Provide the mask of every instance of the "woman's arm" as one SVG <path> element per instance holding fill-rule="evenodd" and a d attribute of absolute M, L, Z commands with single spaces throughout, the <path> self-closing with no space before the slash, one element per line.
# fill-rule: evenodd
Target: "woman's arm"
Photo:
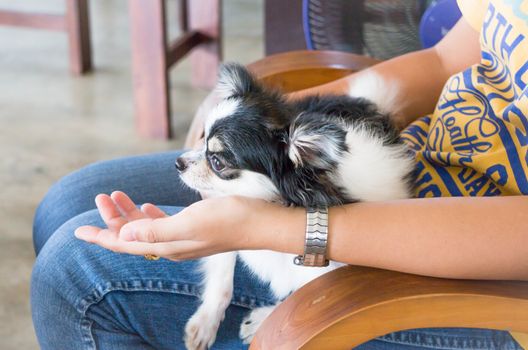
<path fill-rule="evenodd" d="M 414 52 L 385 61 L 368 69 L 375 72 L 383 77 L 388 81 L 396 82 L 400 90 L 401 102 L 401 109 L 395 116 L 397 125 L 403 128 L 418 117 L 428 114 L 433 111 L 443 86 L 450 76 L 463 70 L 471 65 L 479 62 L 480 56 L 480 49 L 478 33 L 462 18 L 442 40 L 433 48 Z M 308 95 L 319 94 L 346 94 L 351 83 L 360 72 L 329 83 L 293 93 L 291 97 L 296 98 Z"/>
<path fill-rule="evenodd" d="M 450 76 L 478 62 L 480 58 L 480 50 L 478 33 L 462 18 L 442 40 L 433 48 L 414 52 L 385 61 L 369 68 L 386 79 L 397 83 L 402 99 L 398 113 L 393 113 L 396 125 L 402 129 L 417 118 L 428 114 L 433 111 L 443 86 Z M 219 99 L 214 90 L 199 107 L 185 141 L 185 148 L 195 148 L 202 145 L 204 121 L 208 112 Z M 292 99 L 315 94 L 347 94 L 350 84 L 360 72 L 329 83 L 289 94 Z"/>
<path fill-rule="evenodd" d="M 497 279 L 528 280 L 528 197 L 464 197 L 404 200 L 350 204 L 330 209 L 328 255 L 330 259 L 354 265 L 362 265 L 438 277 L 481 279 Z M 168 217 L 151 205 L 144 205 L 141 213 L 124 193 L 114 193 L 111 197 L 98 195 L 97 206 L 109 228 L 105 229 L 89 226 L 80 227 L 76 232 L 77 237 L 115 251 L 139 255 L 153 254 L 174 260 L 191 259 L 234 250 L 268 249 L 295 254 L 303 253 L 306 216 L 304 208 L 288 208 L 261 200 L 242 197 L 226 197 L 206 199 L 191 205 L 178 214 Z"/>
<path fill-rule="evenodd" d="M 329 224 L 328 254 L 330 259 L 356 265 L 362 265 L 436 277 L 479 279 L 499 279 L 528 280 L 528 221 L 525 216 L 528 211 L 528 198 L 521 196 L 509 197 L 466 197 L 415 199 L 380 202 L 356 203 L 330 209 Z M 248 247 L 254 249 L 269 249 L 298 254 L 303 253 L 305 218 L 304 209 L 293 209 L 279 210 L 270 206 L 268 215 L 254 215 L 250 220 L 257 231 L 249 233 L 254 239 Z M 267 220 L 274 216 L 273 223 Z M 271 224 L 274 230 L 269 230 Z"/>

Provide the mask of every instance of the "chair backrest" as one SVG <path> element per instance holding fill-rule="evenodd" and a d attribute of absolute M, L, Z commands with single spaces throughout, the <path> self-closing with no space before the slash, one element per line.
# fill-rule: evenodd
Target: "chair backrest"
<path fill-rule="evenodd" d="M 355 71 L 360 71 L 380 61 L 371 58 L 348 53 L 333 51 L 293 51 L 289 52 L 273 55 L 252 63 L 248 67 L 259 79 L 269 86 L 280 89 L 285 92 L 293 92 L 299 90 L 326 83 L 343 77 Z"/>

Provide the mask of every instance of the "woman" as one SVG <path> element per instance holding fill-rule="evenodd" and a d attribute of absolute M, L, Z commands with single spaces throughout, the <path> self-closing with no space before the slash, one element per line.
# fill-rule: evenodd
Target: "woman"
<path fill-rule="evenodd" d="M 528 280 L 528 225 L 523 218 L 528 209 L 528 200 L 521 195 L 528 193 L 528 53 L 527 1 L 464 1 L 459 3 L 464 16 L 443 40 L 433 48 L 409 54 L 376 65 L 372 70 L 401 86 L 401 108 L 394 121 L 404 129 L 403 136 L 416 153 L 418 172 L 416 199 L 373 203 L 362 203 L 330 208 L 328 258 L 345 263 L 377 267 L 431 276 L 457 278 Z M 186 322 L 198 306 L 200 276 L 194 259 L 225 251 L 245 249 L 268 249 L 297 254 L 303 253 L 305 212 L 302 208 L 286 208 L 254 199 L 234 197 L 201 200 L 179 184 L 172 167 L 178 152 L 116 160 L 92 165 L 66 177 L 53 186 L 37 211 L 34 231 L 37 259 L 32 276 L 32 312 L 37 335 L 42 349 L 178 349 L 183 347 L 182 334 Z M 417 347 L 441 349 L 521 349 L 509 333 L 490 330 L 448 329 L 426 329 L 391 334 L 363 344 L 359 349 L 413 349 Z M 237 336 L 240 321 L 250 308 L 275 303 L 268 289 L 237 265 L 233 301 L 220 328 L 214 349 L 244 349 Z M 345 93 L 353 76 L 298 93 Z M 97 193 L 109 193 L 117 189 L 124 191 L 137 203 L 153 202 L 138 210 L 126 194 L 122 192 L 96 196 L 97 211 L 90 202 Z M 168 258 L 155 261 L 144 260 L 143 254 L 153 254 Z"/>

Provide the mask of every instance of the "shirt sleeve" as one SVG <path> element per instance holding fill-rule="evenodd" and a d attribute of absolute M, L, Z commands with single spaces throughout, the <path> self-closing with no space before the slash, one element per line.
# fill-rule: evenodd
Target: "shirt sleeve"
<path fill-rule="evenodd" d="M 476 30 L 480 32 L 482 25 L 486 12 L 488 5 L 489 0 L 457 0 L 458 6 L 465 20 Z"/>

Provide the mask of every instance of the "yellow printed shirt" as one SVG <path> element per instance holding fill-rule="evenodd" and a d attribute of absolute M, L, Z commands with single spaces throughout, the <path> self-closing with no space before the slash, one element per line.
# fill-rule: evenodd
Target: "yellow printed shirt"
<path fill-rule="evenodd" d="M 417 164 L 417 182 L 416 197 L 528 195 L 528 0 L 459 0 L 458 5 L 465 19 L 480 33 L 481 62 L 453 76 L 446 82 L 434 112 L 414 122 L 402 133 L 402 137 L 415 152 Z M 528 334 L 512 333 L 515 339 L 528 350 Z"/>
<path fill-rule="evenodd" d="M 480 31 L 480 41 L 482 52 L 481 62 L 451 77 L 445 85 L 433 114 L 417 120 L 403 132 L 402 137 L 415 151 L 418 170 L 416 197 L 462 196 L 490 196 L 528 194 L 528 0 L 498 0 L 482 1 L 460 0 L 459 5 L 465 18 Z M 479 10 L 485 5 L 486 12 Z"/>

